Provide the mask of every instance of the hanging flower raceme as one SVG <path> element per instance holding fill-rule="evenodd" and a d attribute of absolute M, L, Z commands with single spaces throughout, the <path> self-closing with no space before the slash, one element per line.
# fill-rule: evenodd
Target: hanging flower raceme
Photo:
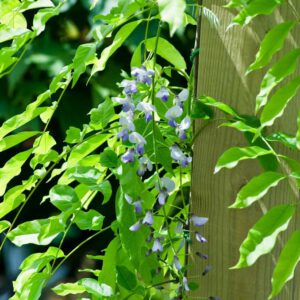
<path fill-rule="evenodd" d="M 186 156 L 183 152 L 179 147 L 178 145 L 174 144 L 171 148 L 171 156 L 173 160 L 177 162 L 177 163 L 183 167 L 185 167 L 189 166 L 192 160 L 193 159 L 189 156 Z"/>
<path fill-rule="evenodd" d="M 161 206 L 163 206 L 164 205 L 169 194 L 171 192 L 175 189 L 175 182 L 170 179 L 166 177 L 160 179 L 159 183 L 156 184 L 156 188 L 159 192 L 158 197 L 158 201 Z"/>

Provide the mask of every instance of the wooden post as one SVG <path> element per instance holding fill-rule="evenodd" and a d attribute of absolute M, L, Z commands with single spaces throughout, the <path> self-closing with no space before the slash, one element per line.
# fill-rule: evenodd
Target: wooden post
<path fill-rule="evenodd" d="M 223 300 L 266 300 L 271 290 L 271 278 L 274 266 L 274 259 L 278 258 L 281 245 L 277 245 L 272 255 L 262 256 L 253 267 L 240 270 L 228 270 L 237 262 L 239 254 L 239 246 L 246 236 L 248 231 L 262 215 L 262 208 L 258 203 L 245 210 L 239 210 L 227 209 L 233 202 L 240 188 L 252 177 L 260 173 L 262 169 L 257 162 L 251 161 L 242 162 L 234 170 L 222 170 L 219 174 L 213 175 L 214 167 L 219 156 L 227 149 L 234 146 L 246 146 L 247 144 L 242 134 L 228 128 L 218 128 L 220 122 L 216 121 L 203 129 L 197 138 L 194 149 L 192 200 L 192 212 L 197 215 L 209 217 L 209 223 L 200 231 L 209 241 L 205 244 L 193 243 L 191 249 L 189 280 L 199 283 L 200 288 L 198 293 L 191 293 L 190 299 L 198 299 L 211 296 L 218 297 Z M 255 98 L 258 93 L 261 80 L 266 70 L 252 73 L 246 77 L 245 72 L 248 65 L 254 60 L 258 45 L 264 35 L 274 24 L 293 17 L 288 6 L 284 4 L 281 10 L 270 16 L 258 17 L 249 25 L 244 28 L 234 27 L 226 31 L 228 25 L 234 16 L 231 11 L 223 7 L 227 1 L 221 0 L 204 0 L 203 5 L 213 10 L 221 20 L 221 26 L 217 29 L 212 27 L 204 17 L 201 21 L 200 46 L 198 77 L 198 95 L 208 95 L 232 105 L 242 114 L 253 114 L 255 105 Z M 278 203 L 286 203 L 297 198 L 286 183 L 281 183 L 278 187 L 273 189 L 261 202 L 268 207 Z M 293 134 L 296 132 L 296 116 L 300 106 L 299 96 L 286 110 L 285 117 L 276 122 L 274 128 Z M 300 299 L 299 275 L 290 282 L 281 294 L 275 299 L 286 300 L 296 300 Z M 294 35 L 289 37 L 285 51 L 292 48 L 299 47 L 300 39 L 299 29 L 294 31 Z M 208 260 L 201 259 L 195 255 L 196 250 L 208 255 Z M 211 265 L 213 269 L 205 276 L 201 275 L 206 265 Z M 290 224 L 291 228 L 300 228 L 299 220 Z M 300 12 L 300 1 L 294 0 L 295 8 Z M 280 236 L 284 242 L 290 236 L 289 232 Z M 201 127 L 201 120 L 195 126 L 196 133 Z"/>

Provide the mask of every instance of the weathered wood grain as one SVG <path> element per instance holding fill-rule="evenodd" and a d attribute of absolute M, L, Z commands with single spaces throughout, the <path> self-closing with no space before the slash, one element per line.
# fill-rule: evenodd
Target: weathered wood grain
<path fill-rule="evenodd" d="M 200 287 L 199 292 L 191 293 L 189 299 L 203 299 L 199 297 L 219 296 L 222 300 L 266 300 L 271 290 L 271 278 L 274 265 L 274 258 L 278 257 L 280 245 L 273 252 L 273 256 L 269 255 L 263 257 L 251 268 L 240 270 L 229 270 L 238 260 L 238 250 L 241 243 L 245 238 L 249 229 L 263 213 L 258 203 L 245 210 L 231 210 L 227 208 L 233 202 L 240 188 L 253 176 L 260 173 L 261 167 L 257 162 L 249 161 L 240 163 L 234 170 L 222 170 L 219 174 L 213 175 L 214 167 L 219 156 L 229 147 L 247 145 L 243 135 L 230 128 L 218 128 L 220 122 L 216 121 L 202 130 L 197 139 L 194 146 L 192 201 L 192 212 L 198 215 L 209 217 L 210 221 L 201 232 L 208 240 L 208 244 L 200 245 L 195 241 L 190 249 L 192 256 L 190 263 L 189 280 L 199 283 Z M 246 77 L 245 72 L 248 65 L 253 61 L 258 48 L 258 44 L 266 32 L 276 23 L 293 17 L 289 8 L 285 5 L 272 16 L 256 18 L 250 25 L 244 28 L 234 27 L 225 31 L 232 18 L 234 12 L 221 7 L 227 2 L 223 0 L 204 0 L 204 5 L 212 9 L 219 17 L 222 23 L 218 29 L 212 28 L 206 20 L 202 19 L 200 43 L 198 95 L 208 95 L 232 105 L 240 112 L 246 114 L 254 114 L 255 98 L 259 90 L 260 82 L 266 70 L 252 73 Z M 299 96 L 289 105 L 284 117 L 275 123 L 274 129 L 279 129 L 292 134 L 296 132 L 296 116 L 300 106 Z M 278 203 L 287 203 L 296 199 L 287 183 L 281 183 L 278 187 L 274 189 L 263 199 L 263 203 L 268 207 Z M 300 300 L 300 284 L 298 274 L 296 279 L 288 284 L 286 288 L 275 300 Z M 300 32 L 298 27 L 289 38 L 284 51 L 300 45 Z M 206 262 L 194 255 L 196 251 L 208 254 L 209 258 Z M 212 270 L 205 276 L 201 275 L 206 265 L 212 265 Z M 300 228 L 300 221 L 293 221 L 291 228 Z M 300 1 L 294 0 L 295 7 L 300 13 Z M 201 126 L 200 120 L 195 127 L 196 133 Z M 281 236 L 283 241 L 289 236 L 290 232 Z M 278 151 L 285 151 L 279 147 Z"/>

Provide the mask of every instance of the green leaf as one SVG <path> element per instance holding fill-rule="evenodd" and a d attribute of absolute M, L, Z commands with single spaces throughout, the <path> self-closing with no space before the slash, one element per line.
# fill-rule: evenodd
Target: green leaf
<path fill-rule="evenodd" d="M 32 153 L 32 149 L 31 149 L 24 151 L 17 154 L 7 161 L 5 165 L 1 168 L 0 169 L 0 179 L 1 177 L 0 184 L 0 196 L 2 196 L 5 192 L 7 185 L 13 178 L 17 176 L 21 173 L 21 169 L 24 164 Z"/>
<path fill-rule="evenodd" d="M 71 126 L 66 132 L 67 136 L 66 134 L 65 142 L 71 144 L 75 144 L 80 142 L 81 140 L 81 132 L 79 128 L 73 127 Z"/>
<path fill-rule="evenodd" d="M 93 167 L 81 166 L 76 167 L 72 168 L 68 174 L 68 177 L 76 180 L 81 183 L 86 185 L 90 187 L 96 186 L 97 184 L 97 182 L 101 176 L 101 174 L 99 170 Z"/>
<path fill-rule="evenodd" d="M 119 285 L 130 291 L 132 291 L 136 288 L 137 284 L 137 280 L 135 274 L 130 271 L 129 269 L 124 266 L 120 266 L 118 265 L 116 266 L 117 274 L 117 281 Z"/>
<path fill-rule="evenodd" d="M 20 267 L 20 270 L 24 271 L 29 269 L 33 269 L 37 272 L 40 272 L 47 264 L 57 258 L 61 258 L 65 256 L 62 250 L 56 247 L 50 247 L 45 251 L 47 252 L 39 253 L 34 253 L 26 257 L 26 258 L 22 263 Z"/>
<path fill-rule="evenodd" d="M 51 8 L 40 9 L 34 16 L 33 21 L 33 30 L 35 30 L 36 34 L 37 35 L 38 35 L 43 31 L 45 30 L 45 27 L 48 20 L 54 16 L 58 15 L 60 7 L 58 5 L 57 7 Z"/>
<path fill-rule="evenodd" d="M 7 41 L 8 41 L 17 37 L 23 35 L 28 32 L 29 32 L 28 29 L 22 28 L 16 28 L 18 29 L 12 28 L 4 24 L 0 24 L 0 43 Z"/>
<path fill-rule="evenodd" d="M 224 7 L 229 8 L 234 8 L 246 6 L 248 2 L 253 1 L 251 0 L 231 0 L 229 3 L 224 6 Z"/>
<path fill-rule="evenodd" d="M 240 161 L 248 159 L 254 159 L 260 156 L 269 155 L 267 154 L 272 154 L 272 151 L 259 147 L 255 146 L 249 146 L 251 147 L 246 147 L 242 148 L 238 147 L 234 147 L 227 150 L 222 154 L 217 163 L 214 173 L 215 173 L 219 172 L 222 168 L 226 168 L 230 169 L 235 167 Z"/>
<path fill-rule="evenodd" d="M 248 3 L 244 9 L 242 9 L 240 13 L 233 19 L 233 24 L 244 25 L 248 24 L 253 18 L 259 15 L 268 15 L 272 13 L 276 7 L 283 3 L 286 0 L 253 0 Z"/>
<path fill-rule="evenodd" d="M 59 215 L 58 217 L 52 217 L 45 219 L 35 220 L 26 222 L 21 224 L 14 229 L 10 232 L 9 232 L 7 236 L 10 240 L 13 243 L 17 246 L 21 246 L 26 244 L 47 245 L 52 242 L 52 241 L 57 235 L 65 230 L 65 226 L 62 221 L 62 219 Z"/>
<path fill-rule="evenodd" d="M 106 148 L 100 155 L 100 164 L 104 167 L 111 168 L 115 168 L 119 166 L 119 160 L 117 154 L 112 150 L 108 148 Z"/>
<path fill-rule="evenodd" d="M 16 134 L 8 136 L 4 138 L 0 141 L 0 152 L 4 151 L 13 147 L 34 136 L 40 133 L 39 131 L 23 131 Z"/>
<path fill-rule="evenodd" d="M 238 264 L 234 268 L 241 268 L 250 266 L 254 264 L 259 257 L 270 252 L 273 248 L 276 242 L 277 237 L 280 232 L 285 231 L 288 227 L 290 221 L 295 211 L 295 207 L 292 205 L 281 205 L 273 208 L 268 211 L 250 230 L 247 237 L 243 242 L 240 248 L 240 258 Z"/>
<path fill-rule="evenodd" d="M 16 208 L 22 203 L 24 202 L 25 198 L 26 198 L 24 194 L 22 194 L 25 190 L 29 190 L 33 187 L 34 187 L 38 179 L 38 177 L 34 175 L 33 175 L 27 180 L 22 182 L 22 185 L 19 185 L 15 186 L 6 192 L 4 196 L 4 200 L 0 203 L 0 218 L 2 218 Z"/>
<path fill-rule="evenodd" d="M 209 106 L 214 107 L 224 112 L 225 113 L 240 119 L 240 117 L 236 111 L 228 105 L 222 102 L 219 102 L 211 97 L 206 96 L 202 96 L 201 98 L 200 96 L 200 101 L 206 105 Z"/>
<path fill-rule="evenodd" d="M 257 128 L 253 127 L 250 126 L 241 121 L 235 121 L 237 122 L 228 123 L 224 123 L 219 126 L 224 126 L 234 128 L 241 132 L 246 132 L 257 133 Z"/>
<path fill-rule="evenodd" d="M 111 136 L 108 134 L 97 134 L 88 138 L 83 142 L 81 144 L 77 145 L 73 148 L 67 161 L 67 165 L 69 168 L 75 165 L 82 159 L 102 145 Z"/>
<path fill-rule="evenodd" d="M 87 44 L 83 44 L 79 46 L 76 52 L 75 56 L 73 60 L 74 71 L 73 76 L 73 80 L 72 87 L 74 87 L 80 76 L 80 75 L 84 73 L 86 69 L 86 66 L 91 63 L 91 62 L 96 56 L 96 44 L 94 43 L 89 43 Z"/>
<path fill-rule="evenodd" d="M 11 223 L 8 221 L 2 220 L 4 221 L 0 221 L 0 233 L 1 233 L 11 226 Z"/>
<path fill-rule="evenodd" d="M 251 179 L 239 192 L 237 196 L 236 200 L 234 204 L 229 207 L 232 208 L 244 208 L 250 206 L 254 202 L 260 199 L 266 195 L 270 188 L 277 186 L 279 182 L 285 178 L 285 175 L 275 172 L 265 172 Z"/>
<path fill-rule="evenodd" d="M 89 124 L 93 129 L 98 130 L 103 128 L 107 125 L 115 115 L 115 113 L 113 103 L 111 99 L 110 98 L 106 98 L 104 102 L 100 104 L 97 108 L 92 109 L 90 113 L 91 117 L 91 120 Z"/>
<path fill-rule="evenodd" d="M 294 277 L 294 272 L 297 265 L 300 259 L 300 231 L 295 231 L 291 237 L 287 242 L 284 247 L 280 255 L 274 270 L 272 278 L 272 292 L 268 299 L 271 299 L 280 293 L 285 284 Z"/>
<path fill-rule="evenodd" d="M 22 4 L 19 9 L 21 10 L 19 11 L 28 11 L 26 10 L 41 8 L 52 7 L 55 5 L 49 0 L 37 0 L 33 1 L 27 0 L 28 1 L 23 1 Z"/>
<path fill-rule="evenodd" d="M 92 209 L 86 212 L 82 211 L 79 211 L 75 216 L 74 221 L 78 227 L 82 230 L 101 230 L 103 224 L 104 216 L 95 210 Z"/>
<path fill-rule="evenodd" d="M 280 50 L 283 46 L 286 39 L 289 33 L 295 25 L 297 23 L 293 21 L 289 21 L 282 23 L 275 26 L 268 32 L 260 44 L 260 48 L 256 56 L 255 62 L 250 65 L 246 73 L 262 68 L 268 64 L 271 60 L 274 54 Z"/>
<path fill-rule="evenodd" d="M 131 59 L 130 66 L 133 67 L 140 67 L 142 64 L 142 44 L 145 42 L 141 42 L 136 49 L 135 49 Z M 146 41 L 147 43 L 147 40 Z"/>
<path fill-rule="evenodd" d="M 85 287 L 81 286 L 77 281 L 76 283 L 72 283 L 60 284 L 51 289 L 53 290 L 52 291 L 56 293 L 57 295 L 61 296 L 65 296 L 71 294 L 80 294 L 85 292 L 86 291 Z"/>
<path fill-rule="evenodd" d="M 276 92 L 266 105 L 263 110 L 260 118 L 261 122 L 261 127 L 272 126 L 276 118 L 280 117 L 284 112 L 285 109 L 287 105 L 293 98 L 297 93 L 300 87 L 300 76 L 294 79 Z"/>
<path fill-rule="evenodd" d="M 27 30 L 27 23 L 26 19 L 22 13 L 18 11 L 12 11 L 4 15 L 0 18 L 0 22 L 3 24 L 7 25 L 9 28 L 18 29 L 23 29 Z"/>
<path fill-rule="evenodd" d="M 260 91 L 256 99 L 256 112 L 267 103 L 267 100 L 269 95 L 275 86 L 276 86 L 289 75 L 294 73 L 296 69 L 300 55 L 300 49 L 298 48 L 292 50 L 283 57 L 276 62 L 273 66 L 266 74 L 263 79 L 261 84 Z"/>
<path fill-rule="evenodd" d="M 96 61 L 92 70 L 92 77 L 96 72 L 103 71 L 105 68 L 106 64 L 108 60 L 113 54 L 125 41 L 143 20 L 138 20 L 126 24 L 118 31 L 111 45 L 106 48 L 102 51 L 100 59 Z"/>
<path fill-rule="evenodd" d="M 180 52 L 168 41 L 166 39 L 159 37 L 157 47 L 157 54 L 180 70 L 182 70 L 186 69 L 186 64 L 184 59 Z M 154 38 L 150 38 L 148 39 L 144 42 L 146 47 L 148 51 L 154 52 L 157 38 L 155 36 Z"/>
<path fill-rule="evenodd" d="M 89 278 L 83 278 L 78 282 L 81 286 L 85 287 L 86 291 L 91 294 L 101 299 L 103 297 L 101 296 L 107 297 L 111 297 L 113 294 L 112 288 L 109 286 L 105 284 L 99 284 L 97 281 L 97 280 Z"/>
<path fill-rule="evenodd" d="M 162 21 L 164 21 L 168 23 L 170 28 L 170 34 L 171 36 L 175 33 L 177 29 L 181 28 L 183 23 L 184 18 L 184 14 L 186 6 L 186 1 L 182 0 L 175 0 L 171 1 L 167 0 L 157 0 L 158 5 Z"/>
<path fill-rule="evenodd" d="M 75 211 L 76 209 L 80 207 L 80 201 L 77 196 L 77 195 L 74 190 L 74 189 L 69 186 L 65 185 L 56 185 L 51 189 L 49 194 L 50 200 L 51 203 L 56 207 L 63 212 L 71 210 L 71 211 Z"/>
<path fill-rule="evenodd" d="M 112 194 L 112 188 L 110 182 L 106 180 L 102 182 L 97 185 L 97 190 L 101 192 L 102 193 L 104 197 L 102 203 L 103 204 L 107 203 L 110 199 Z"/>
<path fill-rule="evenodd" d="M 282 132 L 276 132 L 272 134 L 268 136 L 267 136 L 266 140 L 268 141 L 275 142 L 280 142 L 286 146 L 286 147 L 297 150 L 296 142 L 296 138 L 295 137 Z"/>
<path fill-rule="evenodd" d="M 50 91 L 49 90 L 39 95 L 36 100 L 27 106 L 25 111 L 22 113 L 12 117 L 4 122 L 0 128 L 0 140 L 9 133 L 22 126 L 41 114 L 42 113 L 48 108 L 44 107 L 37 107 L 40 105 L 48 99 L 51 95 Z"/>
<path fill-rule="evenodd" d="M 35 140 L 33 147 L 33 153 L 38 155 L 42 155 L 47 154 L 54 145 L 56 145 L 56 142 L 49 132 L 44 132 L 40 137 Z"/>

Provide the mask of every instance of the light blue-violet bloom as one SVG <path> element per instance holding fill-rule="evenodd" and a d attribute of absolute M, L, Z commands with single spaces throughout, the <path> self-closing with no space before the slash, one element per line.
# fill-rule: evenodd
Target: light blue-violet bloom
<path fill-rule="evenodd" d="M 208 222 L 208 218 L 204 217 L 197 216 L 193 214 L 191 214 L 190 219 L 191 223 L 196 227 L 201 227 L 207 223 Z"/>
<path fill-rule="evenodd" d="M 179 107 L 183 108 L 183 102 L 184 102 L 188 99 L 189 95 L 189 93 L 187 89 L 183 89 L 178 95 L 174 97 L 173 104 L 177 106 L 181 106 Z"/>
<path fill-rule="evenodd" d="M 152 119 L 152 113 L 156 111 L 156 108 L 152 104 L 143 102 L 139 102 L 136 108 L 136 109 L 144 113 L 146 122 L 150 122 Z"/>
<path fill-rule="evenodd" d="M 142 222 L 145 225 L 152 226 L 154 222 L 153 217 L 153 215 L 151 211 L 149 209 L 146 213 L 144 218 Z"/>
<path fill-rule="evenodd" d="M 146 143 L 146 141 L 144 137 L 140 134 L 136 132 L 131 132 L 133 133 L 129 134 L 129 141 L 134 144 L 136 144 L 136 150 L 137 154 L 142 155 L 144 154 L 144 146 Z"/>
<path fill-rule="evenodd" d="M 152 77 L 154 76 L 155 72 L 152 70 L 148 70 L 143 66 L 139 68 L 134 67 L 133 69 L 132 67 L 131 76 L 132 74 L 135 78 L 136 76 L 136 81 L 139 82 L 149 85 L 153 84 L 152 83 Z"/>
<path fill-rule="evenodd" d="M 156 238 L 155 240 L 154 238 L 154 242 L 151 250 L 153 250 L 151 251 L 155 253 L 159 252 L 163 252 L 163 247 L 161 243 L 160 238 Z"/>
<path fill-rule="evenodd" d="M 175 119 L 181 116 L 183 112 L 183 111 L 181 107 L 176 105 L 176 106 L 171 107 L 166 113 L 165 116 L 168 120 L 168 124 L 172 127 L 176 127 L 177 125 Z"/>
<path fill-rule="evenodd" d="M 183 140 L 187 139 L 187 137 L 186 130 L 190 128 L 191 124 L 191 120 L 189 116 L 186 116 L 180 123 L 176 128 L 176 133 L 178 134 L 179 138 Z"/>
<path fill-rule="evenodd" d="M 121 157 L 122 162 L 125 163 L 130 163 L 134 161 L 135 150 L 131 148 L 132 149 L 128 149 Z"/>
<path fill-rule="evenodd" d="M 156 94 L 156 98 L 158 98 L 165 102 L 167 102 L 170 96 L 169 90 L 166 87 L 162 86 L 158 92 Z"/>
<path fill-rule="evenodd" d="M 137 173 L 139 176 L 143 176 L 147 170 L 151 172 L 153 170 L 153 166 L 152 163 L 149 158 L 143 156 L 139 158 L 139 167 Z"/>
<path fill-rule="evenodd" d="M 122 111 L 125 112 L 133 111 L 135 110 L 135 106 L 133 102 L 131 97 L 127 95 L 125 98 L 117 97 L 112 97 L 112 101 L 116 102 L 117 103 L 122 104 Z"/>
<path fill-rule="evenodd" d="M 192 160 L 193 159 L 189 156 L 186 156 L 176 143 L 171 148 L 171 158 L 183 167 L 185 167 L 189 166 Z"/>
<path fill-rule="evenodd" d="M 164 205 L 167 198 L 170 192 L 171 192 L 175 189 L 175 185 L 174 181 L 167 177 L 163 177 L 160 181 L 160 182 L 156 184 L 156 189 L 159 190 L 158 199 L 159 204 L 162 206 Z"/>
<path fill-rule="evenodd" d="M 126 95 L 131 95 L 137 93 L 138 91 L 137 85 L 135 80 L 123 80 L 120 84 L 120 86 L 124 88 L 123 91 Z"/>

